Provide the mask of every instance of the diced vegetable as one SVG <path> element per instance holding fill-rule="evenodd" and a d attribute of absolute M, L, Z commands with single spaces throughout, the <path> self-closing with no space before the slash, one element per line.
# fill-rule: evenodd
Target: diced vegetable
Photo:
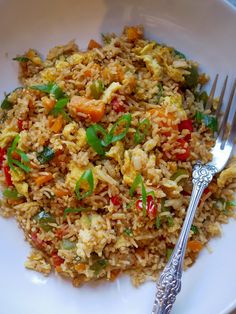
<path fill-rule="evenodd" d="M 131 229 L 127 228 L 125 228 L 124 231 L 125 234 L 129 236 L 131 236 L 133 233 Z"/>
<path fill-rule="evenodd" d="M 102 81 L 101 80 L 97 80 L 93 82 L 90 86 L 90 90 L 91 94 L 94 99 L 99 99 L 102 94 L 104 90 L 104 85 Z"/>
<path fill-rule="evenodd" d="M 195 87 L 198 83 L 198 78 L 199 76 L 197 67 L 193 65 L 188 71 L 190 71 L 190 74 L 186 75 L 185 77 L 185 81 L 184 85 L 186 88 L 190 88 L 190 89 Z"/>
<path fill-rule="evenodd" d="M 56 118 L 55 119 L 51 127 L 50 126 L 51 131 L 53 131 L 55 133 L 59 133 L 61 130 L 63 126 L 63 117 L 64 116 L 60 115 Z"/>
<path fill-rule="evenodd" d="M 59 254 L 53 254 L 52 256 L 52 260 L 54 267 L 57 267 L 64 263 L 64 259 L 59 256 L 57 255 Z"/>
<path fill-rule="evenodd" d="M 6 148 L 1 148 L 0 146 L 0 169 L 2 167 L 3 163 L 4 159 L 5 161 L 7 151 Z"/>
<path fill-rule="evenodd" d="M 37 231 L 35 232 L 31 232 L 31 238 L 34 245 L 37 249 L 43 250 L 45 246 L 46 243 L 38 237 L 38 233 Z"/>
<path fill-rule="evenodd" d="M 39 226 L 45 231 L 48 231 L 52 229 L 51 223 L 55 224 L 56 223 L 56 219 L 49 213 L 43 210 L 36 215 L 35 215 L 33 219 L 37 222 L 38 222 Z"/>
<path fill-rule="evenodd" d="M 217 132 L 218 128 L 218 123 L 217 118 L 211 115 L 208 115 L 201 112 L 197 111 L 195 115 L 195 118 L 198 123 L 199 123 L 203 122 L 206 126 L 212 130 L 212 132 Z"/>
<path fill-rule="evenodd" d="M 91 210 L 90 208 L 80 207 L 78 208 L 66 208 L 64 211 L 64 218 L 67 214 L 72 213 L 77 213 Z"/>
<path fill-rule="evenodd" d="M 134 140 L 135 144 L 137 144 L 142 143 L 146 136 L 148 131 L 149 130 L 151 126 L 150 121 L 149 119 L 145 119 L 139 123 L 137 127 L 136 131 L 134 135 Z"/>
<path fill-rule="evenodd" d="M 166 253 L 166 258 L 168 262 L 173 252 L 173 248 L 167 248 Z"/>
<path fill-rule="evenodd" d="M 190 155 L 190 150 L 187 142 L 183 139 L 178 139 L 177 142 L 178 142 L 181 149 L 185 150 L 185 152 L 176 154 L 175 156 L 177 160 L 184 161 L 186 161 Z"/>
<path fill-rule="evenodd" d="M 153 196 L 149 194 L 148 196 L 147 194 L 146 209 L 147 215 L 148 215 L 150 219 L 152 219 L 156 218 L 157 214 L 157 208 L 155 203 L 154 200 Z M 139 209 L 143 209 L 142 204 L 142 200 L 137 200 L 136 205 L 137 208 Z"/>
<path fill-rule="evenodd" d="M 53 175 L 50 173 L 46 175 L 41 175 L 36 178 L 35 179 L 35 184 L 39 186 L 43 185 L 43 184 L 48 182 L 52 180 L 53 179 Z"/>
<path fill-rule="evenodd" d="M 174 224 L 174 220 L 172 216 L 170 215 L 171 216 L 167 216 L 167 223 L 169 227 L 172 227 Z"/>
<path fill-rule="evenodd" d="M 123 112 L 125 111 L 125 107 L 123 102 L 122 100 L 118 100 L 117 97 L 114 97 L 111 102 L 110 104 L 115 112 L 118 113 Z"/>
<path fill-rule="evenodd" d="M 161 217 L 159 216 L 155 218 L 157 219 L 156 220 L 155 225 L 157 229 L 159 229 L 161 225 Z"/>
<path fill-rule="evenodd" d="M 3 166 L 3 170 L 5 177 L 5 182 L 7 186 L 13 186 L 12 177 L 11 179 L 10 169 L 8 165 L 4 165 L 6 166 Z"/>
<path fill-rule="evenodd" d="M 79 200 L 81 200 L 89 196 L 93 193 L 94 187 L 94 181 L 93 174 L 91 169 L 89 169 L 85 171 L 84 172 L 76 183 L 75 190 L 76 195 Z M 82 194 L 81 194 L 80 190 L 81 188 L 81 184 L 83 181 L 87 183 L 89 188 L 88 189 L 87 191 Z"/>
<path fill-rule="evenodd" d="M 42 149 L 44 150 L 38 153 L 37 154 L 37 159 L 40 163 L 41 164 L 47 163 L 49 161 L 53 158 L 55 154 L 54 150 L 49 147 L 47 147 L 47 146 Z"/>
<path fill-rule="evenodd" d="M 108 261 L 104 259 L 99 259 L 101 260 L 97 260 L 94 264 L 90 266 L 90 269 L 94 271 L 94 273 L 96 276 L 99 275 L 100 272 L 107 267 L 108 263 Z"/>
<path fill-rule="evenodd" d="M 62 239 L 61 246 L 62 249 L 69 250 L 74 249 L 76 247 L 76 243 L 71 241 L 67 239 Z"/>
<path fill-rule="evenodd" d="M 101 33 L 102 39 L 104 44 L 110 44 L 111 42 L 111 36 L 108 34 Z"/>
<path fill-rule="evenodd" d="M 4 110 L 9 110 L 13 108 L 13 103 L 8 100 L 8 96 L 11 94 L 7 94 L 1 104 L 1 108 Z"/>
<path fill-rule="evenodd" d="M 28 57 L 24 56 L 19 56 L 12 59 L 12 60 L 25 63 L 26 62 L 31 61 Z"/>
<path fill-rule="evenodd" d="M 199 230 L 197 226 L 193 225 L 191 226 L 191 230 L 194 234 L 198 234 L 199 232 Z"/>
<path fill-rule="evenodd" d="M 138 174 L 135 178 L 132 184 L 129 192 L 131 197 L 135 196 L 134 195 L 134 193 L 138 186 L 141 185 L 142 197 L 142 208 L 144 216 L 146 215 L 147 198 L 147 194 L 145 186 L 143 182 L 143 178 L 142 178 L 141 174 Z"/>
<path fill-rule="evenodd" d="M 142 38 L 143 34 L 143 33 L 140 27 L 127 27 L 125 30 L 126 36 L 127 34 L 128 41 L 133 42 L 137 40 Z"/>
<path fill-rule="evenodd" d="M 97 42 L 95 40 L 91 39 L 89 42 L 88 46 L 88 50 L 90 50 L 96 48 L 101 48 L 101 45 Z"/>
<path fill-rule="evenodd" d="M 179 168 L 178 168 L 176 172 L 172 175 L 170 179 L 177 182 L 177 183 L 181 181 L 182 179 L 187 178 L 189 177 L 189 173 L 187 169 Z"/>
<path fill-rule="evenodd" d="M 61 88 L 55 83 L 48 83 L 50 84 L 40 85 L 31 86 L 31 89 L 37 90 L 51 95 L 57 99 L 59 100 L 60 99 L 64 97 L 65 97 L 65 95 Z"/>
<path fill-rule="evenodd" d="M 192 251 L 198 253 L 203 247 L 203 246 L 201 242 L 197 240 L 190 240 L 192 241 L 188 241 L 187 248 Z"/>
<path fill-rule="evenodd" d="M 185 129 L 189 130 L 191 132 L 184 137 L 184 138 L 186 141 L 190 141 L 191 137 L 191 133 L 193 132 L 193 127 L 192 120 L 188 119 L 184 120 L 183 120 L 178 124 L 178 128 L 180 132 Z"/>
<path fill-rule="evenodd" d="M 101 100 L 89 100 L 84 97 L 78 96 L 73 96 L 71 99 L 69 106 L 75 108 L 77 112 L 80 112 L 86 114 L 90 117 L 92 122 L 99 122 L 103 117 L 105 113 L 105 105 L 103 101 Z"/>
<path fill-rule="evenodd" d="M 236 207 L 236 201 L 226 201 L 226 205 L 227 209 L 229 207 Z"/>
<path fill-rule="evenodd" d="M 177 56 L 182 59 L 186 59 L 186 56 L 181 52 L 175 49 L 172 51 L 174 51 L 174 55 Z"/>
<path fill-rule="evenodd" d="M 3 192 L 3 196 L 8 199 L 18 200 L 19 199 L 22 197 L 17 191 L 16 189 L 5 189 Z"/>
<path fill-rule="evenodd" d="M 121 204 L 121 199 L 119 195 L 115 195 L 111 197 L 111 201 L 113 205 L 118 206 Z"/>

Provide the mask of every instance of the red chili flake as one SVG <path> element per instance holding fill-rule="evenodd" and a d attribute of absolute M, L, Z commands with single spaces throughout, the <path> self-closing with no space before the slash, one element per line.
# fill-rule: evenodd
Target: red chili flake
<path fill-rule="evenodd" d="M 44 241 L 38 238 L 38 231 L 34 231 L 36 232 L 31 232 L 31 238 L 36 248 L 40 249 L 40 250 L 44 249 L 45 245 Z"/>
<path fill-rule="evenodd" d="M 147 198 L 146 205 L 146 209 L 147 215 L 148 215 L 150 219 L 154 219 L 157 215 L 157 208 L 152 195 L 148 195 Z M 142 210 L 142 200 L 140 199 L 138 200 L 137 200 L 136 204 L 136 208 L 137 208 Z"/>
<path fill-rule="evenodd" d="M 54 267 L 60 266 L 64 261 L 64 259 L 59 256 L 57 255 L 59 254 L 53 254 L 52 256 L 52 260 Z"/>
<path fill-rule="evenodd" d="M 178 139 L 177 142 L 181 145 L 179 145 L 181 149 L 184 149 L 185 151 L 185 152 L 180 154 L 176 154 L 176 156 L 175 156 L 177 160 L 184 161 L 188 160 L 187 159 L 190 155 L 190 150 L 187 143 L 184 139 Z"/>
<path fill-rule="evenodd" d="M 3 170 L 5 177 L 5 181 L 7 186 L 13 186 L 13 184 L 10 172 L 9 173 L 10 169 L 8 165 L 4 165 L 6 166 L 3 166 Z"/>
<path fill-rule="evenodd" d="M 117 195 L 111 197 L 111 201 L 113 205 L 118 206 L 121 204 L 121 200 L 119 196 Z"/>
<path fill-rule="evenodd" d="M 184 138 L 186 141 L 190 141 L 191 137 L 191 132 L 194 132 L 193 131 L 193 127 L 192 120 L 188 119 L 182 121 L 178 124 L 178 128 L 180 132 L 185 129 L 189 130 L 190 132 L 190 133 L 185 136 Z"/>
<path fill-rule="evenodd" d="M 114 97 L 111 102 L 112 103 L 110 103 L 113 109 L 116 113 L 124 112 L 125 110 L 125 106 L 123 101 L 117 99 L 117 97 Z"/>
<path fill-rule="evenodd" d="M 5 159 L 7 150 L 5 149 L 7 148 L 0 148 L 0 169 L 2 167 L 3 163 L 3 162 Z"/>

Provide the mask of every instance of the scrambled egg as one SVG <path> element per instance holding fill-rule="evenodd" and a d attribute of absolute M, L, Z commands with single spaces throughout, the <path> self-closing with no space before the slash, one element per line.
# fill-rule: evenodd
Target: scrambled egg
<path fill-rule="evenodd" d="M 112 82 L 109 87 L 105 90 L 102 97 L 102 101 L 105 103 L 110 103 L 112 99 L 114 93 L 121 88 L 121 84 L 117 82 Z"/>
<path fill-rule="evenodd" d="M 187 116 L 185 110 L 183 108 L 183 103 L 181 94 L 176 94 L 172 96 L 168 96 L 164 97 L 164 101 L 167 105 L 171 107 L 175 106 L 177 108 L 176 112 L 181 120 L 187 119 Z"/>
<path fill-rule="evenodd" d="M 124 155 L 124 146 L 122 142 L 121 141 L 117 141 L 114 146 L 112 146 L 108 152 L 107 151 L 106 156 L 112 158 L 117 161 L 120 166 L 121 166 L 123 157 Z"/>
<path fill-rule="evenodd" d="M 0 147 L 3 148 L 7 146 L 7 144 L 9 144 L 15 137 L 18 133 L 16 132 L 12 126 L 9 126 L 7 127 L 1 131 L 0 138 Z"/>
<path fill-rule="evenodd" d="M 131 186 L 137 174 L 140 170 L 145 169 L 147 162 L 147 156 L 145 152 L 141 149 L 139 148 L 136 148 L 125 151 L 124 156 L 124 163 L 121 169 L 123 176 L 123 183 L 128 185 Z"/>
<path fill-rule="evenodd" d="M 14 185 L 18 193 L 26 197 L 28 197 L 28 184 L 25 182 L 24 181 L 26 176 L 24 171 L 18 168 L 16 168 L 16 171 L 12 171 L 14 170 L 10 169 L 11 178 Z"/>
<path fill-rule="evenodd" d="M 77 255 L 83 259 L 90 257 L 92 252 L 97 252 L 98 256 L 102 256 L 103 249 L 107 243 L 111 241 L 112 236 L 111 231 L 107 230 L 107 226 L 106 221 L 102 216 L 96 213 L 89 215 L 89 216 L 84 213 L 80 219 L 80 226 L 81 228 L 79 232 L 79 241 L 76 246 L 77 250 Z"/>
<path fill-rule="evenodd" d="M 236 158 L 234 158 L 230 163 L 228 168 L 222 171 L 219 176 L 217 180 L 217 185 L 221 188 L 222 188 L 228 183 L 235 179 L 236 179 Z"/>

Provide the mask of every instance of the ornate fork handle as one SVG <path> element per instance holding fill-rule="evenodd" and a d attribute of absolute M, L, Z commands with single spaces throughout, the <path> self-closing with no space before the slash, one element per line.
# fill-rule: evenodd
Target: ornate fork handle
<path fill-rule="evenodd" d="M 181 289 L 181 282 L 183 263 L 188 238 L 190 230 L 197 207 L 200 199 L 204 190 L 209 184 L 212 180 L 213 176 L 218 172 L 215 166 L 208 164 L 204 165 L 199 161 L 194 167 L 192 176 L 193 188 L 190 200 L 190 202 L 182 229 L 174 250 L 166 266 L 161 274 L 157 283 L 157 290 L 153 307 L 152 314 L 168 314 L 171 310 L 174 303 L 177 295 Z"/>

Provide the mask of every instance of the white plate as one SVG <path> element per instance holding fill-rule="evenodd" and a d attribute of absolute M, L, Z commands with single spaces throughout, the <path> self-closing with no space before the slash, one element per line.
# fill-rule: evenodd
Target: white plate
<path fill-rule="evenodd" d="M 17 65 L 10 59 L 17 54 L 23 53 L 28 47 L 32 47 L 44 53 L 52 46 L 65 43 L 71 39 L 75 38 L 80 47 L 85 48 L 89 38 L 100 39 L 100 32 L 114 31 L 119 33 L 125 24 L 144 24 L 147 37 L 160 40 L 181 50 L 189 57 L 200 62 L 202 69 L 213 75 L 218 72 L 223 74 L 228 73 L 231 78 L 235 76 L 236 64 L 236 11 L 225 2 L 217 0 L 204 0 L 198 1 L 181 0 L 177 1 L 171 0 L 166 1 L 150 0 L 143 1 L 121 0 L 117 1 L 101 0 L 96 1 L 60 0 L 51 1 L 45 0 L 0 0 L 0 93 L 11 90 L 17 86 Z M 151 313 L 155 287 L 154 283 L 148 283 L 135 290 L 131 285 L 128 278 L 120 278 L 114 283 L 105 283 L 95 287 L 89 285 L 76 289 L 69 283 L 53 275 L 47 278 L 34 272 L 24 269 L 23 264 L 29 251 L 29 245 L 23 240 L 23 236 L 13 220 L 5 220 L 0 218 L 0 250 L 1 254 L 0 265 L 1 290 L 0 297 L 0 314 L 41 314 L 45 313 L 56 314 L 106 314 L 110 313 L 137 314 Z M 223 238 L 211 241 L 210 245 L 214 251 L 211 255 L 204 249 L 195 265 L 184 274 L 182 291 L 177 300 L 173 313 L 178 314 L 213 314 L 226 313 L 236 305 L 236 252 L 235 248 L 236 230 L 236 223 L 232 221 L 227 225 L 223 227 Z"/>

